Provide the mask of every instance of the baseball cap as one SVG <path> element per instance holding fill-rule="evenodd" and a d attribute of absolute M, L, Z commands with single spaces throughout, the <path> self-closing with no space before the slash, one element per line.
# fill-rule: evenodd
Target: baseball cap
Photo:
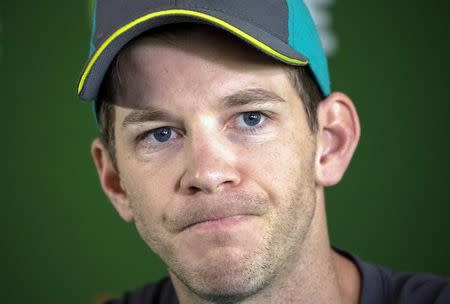
<path fill-rule="evenodd" d="M 302 0 L 144 0 L 96 0 L 93 18 L 93 27 L 90 56 L 82 71 L 77 90 L 80 98 L 87 101 L 96 100 L 102 81 L 113 59 L 122 48 L 134 38 L 147 31 L 165 25 L 188 22 L 206 24 L 225 30 L 270 56 L 289 65 L 296 66 L 308 66 L 324 96 L 329 96 L 331 92 L 327 60 L 316 27 L 306 6 Z"/>

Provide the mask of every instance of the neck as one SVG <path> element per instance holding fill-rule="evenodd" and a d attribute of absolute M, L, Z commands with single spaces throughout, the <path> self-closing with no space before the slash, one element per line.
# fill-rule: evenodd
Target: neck
<path fill-rule="evenodd" d="M 315 303 L 358 303 L 359 289 L 359 274 L 354 265 L 349 261 L 332 250 L 329 240 L 325 212 L 325 204 L 323 190 L 319 189 L 317 193 L 317 203 L 311 229 L 302 246 L 286 263 L 279 276 L 275 277 L 273 281 L 258 293 L 238 303 L 244 304 L 263 303 L 300 303 L 304 304 Z M 179 299 L 181 304 L 212 303 L 198 297 L 188 290 L 175 276 L 171 275 Z"/>

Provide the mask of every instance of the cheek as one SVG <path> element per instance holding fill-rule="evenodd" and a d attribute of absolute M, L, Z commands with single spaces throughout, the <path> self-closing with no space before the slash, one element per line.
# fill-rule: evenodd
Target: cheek
<path fill-rule="evenodd" d="M 291 135 L 258 145 L 253 146 L 240 153 L 240 157 L 243 170 L 250 180 L 254 181 L 270 195 L 273 202 L 279 202 L 290 190 L 299 186 L 298 183 L 313 179 L 313 169 L 314 152 L 311 138 L 306 137 L 302 138 Z"/>
<path fill-rule="evenodd" d="M 118 153 L 118 163 L 121 174 L 121 178 L 131 202 L 135 202 L 145 206 L 153 216 L 158 216 L 171 200 L 175 189 L 176 181 L 176 173 L 174 169 L 179 167 L 180 160 L 172 153 L 166 153 L 163 157 L 155 158 L 145 158 L 139 157 L 133 149 L 129 148 L 127 149 L 123 148 L 120 156 Z"/>
<path fill-rule="evenodd" d="M 126 190 L 128 197 L 135 219 L 136 225 L 141 234 L 146 231 L 147 237 L 161 233 L 162 228 L 166 212 L 170 205 L 174 200 L 175 176 L 172 171 L 171 175 L 169 166 L 154 166 L 140 162 L 134 161 L 129 161 L 121 172 L 126 172 L 122 177 L 122 182 Z"/>
<path fill-rule="evenodd" d="M 164 189 L 165 183 L 162 182 L 161 178 L 156 178 L 156 174 L 148 174 L 142 168 L 139 170 L 134 170 L 134 176 L 128 176 L 126 183 L 127 193 L 132 211 L 134 216 L 134 222 L 141 237 L 144 241 L 153 251 L 158 253 L 163 250 L 166 231 L 163 228 L 165 209 L 170 201 L 170 196 L 168 191 Z"/>

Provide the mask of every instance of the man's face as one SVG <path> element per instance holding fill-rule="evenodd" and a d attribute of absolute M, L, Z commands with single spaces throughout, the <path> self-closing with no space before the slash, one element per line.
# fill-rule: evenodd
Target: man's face
<path fill-rule="evenodd" d="M 166 263 L 174 280 L 178 280 L 201 296 L 252 294 L 270 283 L 272 279 L 288 272 L 304 250 L 303 241 L 310 230 L 315 208 L 315 192 L 314 173 L 315 139 L 309 130 L 303 106 L 285 68 L 237 41 L 208 31 L 201 31 L 177 38 L 176 43 L 146 38 L 140 40 L 122 55 L 120 80 L 122 86 L 117 103 L 115 129 L 117 162 L 122 186 L 126 191 L 138 230 L 144 240 Z"/>

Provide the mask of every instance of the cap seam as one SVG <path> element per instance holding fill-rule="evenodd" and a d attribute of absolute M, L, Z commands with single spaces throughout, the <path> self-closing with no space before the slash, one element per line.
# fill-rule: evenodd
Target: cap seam
<path fill-rule="evenodd" d="M 198 6 L 188 6 L 190 7 L 186 7 L 186 9 L 203 9 L 214 12 L 218 12 L 223 13 L 230 16 L 238 18 L 242 20 L 247 20 L 249 21 L 256 26 L 266 33 L 271 35 L 282 41 L 285 41 L 277 34 L 267 32 L 264 28 L 263 28 L 261 23 L 257 22 L 252 18 L 248 18 L 242 15 L 231 13 L 228 11 L 218 9 L 214 8 Z"/>

